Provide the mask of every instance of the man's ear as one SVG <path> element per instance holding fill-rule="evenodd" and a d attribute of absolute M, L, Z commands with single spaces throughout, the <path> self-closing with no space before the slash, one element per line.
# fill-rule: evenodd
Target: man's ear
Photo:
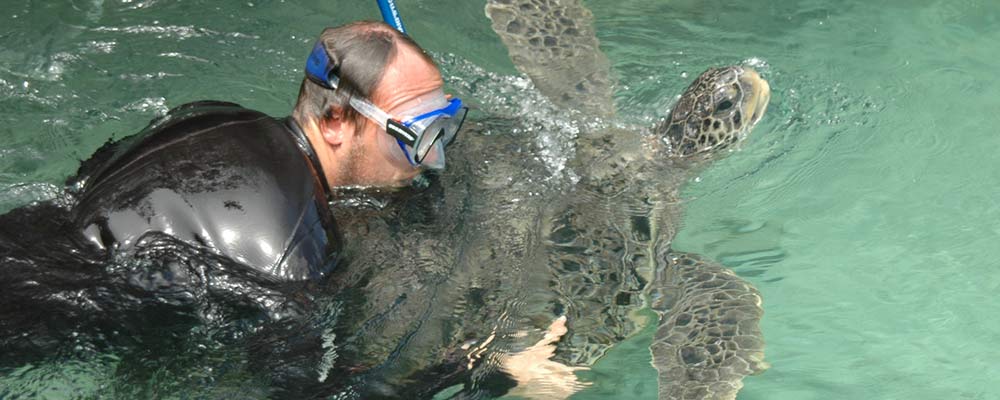
<path fill-rule="evenodd" d="M 349 136 L 353 134 L 355 128 L 353 121 L 345 118 L 343 109 L 339 107 L 332 107 L 328 111 L 324 119 L 320 124 L 320 129 L 325 142 L 332 146 L 340 146 Z"/>

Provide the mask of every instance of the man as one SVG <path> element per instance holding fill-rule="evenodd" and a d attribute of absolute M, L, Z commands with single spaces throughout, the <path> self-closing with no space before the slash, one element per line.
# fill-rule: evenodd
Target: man
<path fill-rule="evenodd" d="M 415 43 L 383 23 L 362 22 L 325 30 L 310 55 L 295 108 L 290 118 L 280 120 L 230 103 L 207 101 L 180 105 L 136 135 L 100 148 L 67 183 L 73 198 L 68 210 L 49 203 L 26 207 L 0 217 L 0 257 L 6 280 L 0 280 L 0 347 L 6 350 L 0 369 L 38 361 L 63 344 L 77 340 L 121 344 L 140 338 L 141 350 L 123 355 L 125 369 L 141 380 L 143 375 L 129 368 L 130 362 L 150 359 L 152 350 L 170 353 L 186 343 L 192 308 L 212 332 L 237 332 L 226 340 L 239 342 L 244 334 L 253 366 L 275 386 L 273 396 L 295 398 L 338 389 L 351 382 L 351 374 L 328 374 L 328 325 L 313 326 L 311 318 L 284 318 L 282 302 L 295 303 L 296 291 L 273 285 L 273 281 L 306 281 L 329 274 L 334 265 L 339 238 L 327 204 L 331 186 L 404 186 L 423 170 L 444 168 L 444 147 L 454 138 L 466 114 L 461 101 L 443 95 L 441 74 Z M 466 360 L 419 372 L 426 380 L 411 384 L 433 391 L 461 376 Z M 565 320 L 552 326 L 561 329 L 510 362 L 546 366 Z M 253 302 L 280 323 L 240 331 L 240 323 L 228 324 L 226 320 L 257 320 L 256 314 L 242 315 Z M 108 260 L 121 254 L 143 261 L 137 269 Z M 240 267 L 247 266 L 260 274 L 245 274 Z M 44 253 L 55 249 L 71 249 L 63 254 Z M 387 388 L 371 387 L 373 397 Z"/>
<path fill-rule="evenodd" d="M 304 280 L 321 276 L 331 271 L 339 239 L 327 206 L 330 186 L 404 186 L 423 170 L 444 168 L 444 146 L 452 140 L 466 115 L 460 100 L 444 96 L 442 77 L 432 61 L 412 40 L 381 22 L 360 22 L 324 30 L 310 56 L 292 117 L 281 120 L 226 102 L 198 102 L 179 106 L 135 136 L 105 146 L 83 165 L 69 187 L 80 187 L 71 217 L 87 241 L 106 252 L 127 252 L 151 233 L 165 234 L 229 258 L 283 280 Z"/>
<path fill-rule="evenodd" d="M 383 23 L 361 22 L 323 31 L 308 60 L 293 116 L 279 120 L 231 103 L 209 101 L 179 105 L 137 134 L 100 148 L 67 183 L 68 202 L 55 201 L 29 205 L 0 216 L 0 347 L 6 355 L 0 366 L 18 366 L 53 353 L 54 349 L 85 336 L 96 342 L 123 343 L 142 333 L 146 341 L 172 337 L 156 330 L 187 328 L 193 319 L 222 326 L 235 319 L 279 319 L 295 314 L 300 300 L 293 285 L 304 285 L 330 273 L 338 259 L 339 235 L 327 204 L 331 186 L 401 186 L 425 170 L 444 168 L 444 148 L 459 130 L 466 111 L 460 100 L 444 96 L 441 76 L 434 64 L 413 41 Z"/>

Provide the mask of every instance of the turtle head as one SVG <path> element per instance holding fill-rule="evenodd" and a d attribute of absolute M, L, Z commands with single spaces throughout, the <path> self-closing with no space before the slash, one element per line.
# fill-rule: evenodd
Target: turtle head
<path fill-rule="evenodd" d="M 749 68 L 740 66 L 729 66 L 720 68 L 711 68 L 704 72 L 687 88 L 666 119 L 655 126 L 653 132 L 669 144 L 672 155 L 687 156 L 702 154 L 709 154 L 726 147 L 744 138 L 764 114 L 770 98 L 770 89 L 768 83 L 755 71 Z"/>

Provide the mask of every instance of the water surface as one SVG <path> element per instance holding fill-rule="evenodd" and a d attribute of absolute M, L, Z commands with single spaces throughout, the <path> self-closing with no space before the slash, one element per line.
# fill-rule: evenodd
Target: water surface
<path fill-rule="evenodd" d="M 661 116 L 689 81 L 708 66 L 746 62 L 760 69 L 774 91 L 769 113 L 741 149 L 704 171 L 685 188 L 687 214 L 674 247 L 713 256 L 759 287 L 765 300 L 764 330 L 771 370 L 747 380 L 740 399 L 945 398 L 987 399 L 1000 397 L 996 367 L 1000 307 L 992 298 L 1000 289 L 998 238 L 1000 168 L 995 160 L 1000 105 L 995 56 L 1000 50 L 1000 4 L 984 0 L 856 1 L 791 0 L 761 4 L 733 1 L 680 0 L 656 1 L 586 1 L 595 14 L 597 32 L 619 83 L 616 98 L 620 122 L 644 125 Z M 58 3 L 11 1 L 0 18 L 0 211 L 58 195 L 62 180 L 106 140 L 129 135 L 172 106 L 204 98 L 229 100 L 276 115 L 285 115 L 292 106 L 305 55 L 321 27 L 378 16 L 375 6 L 352 2 L 95 0 Z M 524 115 L 530 128 L 512 134 L 535 136 L 540 149 L 538 172 L 558 176 L 573 149 L 563 142 L 573 134 L 555 129 L 564 116 L 543 104 L 514 69 L 482 13 L 483 2 L 402 1 L 399 7 L 413 36 L 439 59 L 452 90 L 479 103 L 486 114 Z M 257 387 L 247 374 L 210 371 L 222 359 L 241 357 L 225 348 L 183 355 L 142 384 L 121 384 L 123 369 L 114 355 L 101 354 L 9 372 L 0 379 L 0 398 L 5 394 L 59 398 L 90 394 L 126 398 L 152 393 L 168 396 L 253 396 Z M 577 398 L 655 398 L 645 332 L 618 348 L 581 377 L 595 383 Z"/>

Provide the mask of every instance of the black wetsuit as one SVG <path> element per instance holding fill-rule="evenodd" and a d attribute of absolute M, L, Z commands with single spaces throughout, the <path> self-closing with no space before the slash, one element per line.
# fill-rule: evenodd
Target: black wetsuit
<path fill-rule="evenodd" d="M 231 103 L 199 102 L 177 107 L 138 134 L 101 147 L 68 182 L 69 208 L 55 201 L 25 206 L 0 217 L 0 373 L 0 377 L 24 365 L 73 353 L 65 349 L 94 348 L 116 354 L 128 376 L 140 383 L 176 363 L 176 353 L 199 353 L 190 347 L 208 333 L 212 346 L 246 354 L 247 370 L 269 383 L 271 398 L 311 398 L 337 394 L 349 386 L 363 398 L 422 398 L 465 377 L 465 358 L 448 359 L 416 376 L 410 388 L 392 388 L 379 383 L 381 370 L 351 371 L 353 350 L 340 339 L 331 347 L 330 338 L 351 338 L 353 324 L 340 325 L 340 312 L 369 317 L 372 310 L 362 291 L 334 279 L 310 279 L 351 270 L 346 264 L 334 273 L 341 240 L 327 201 L 330 194 L 318 161 L 306 137 L 292 119 L 276 119 Z M 434 209 L 419 201 L 406 201 L 411 218 L 426 218 L 419 210 Z M 218 371 L 233 368 L 221 358 Z M 364 233 L 347 236 L 362 241 Z"/>
<path fill-rule="evenodd" d="M 138 134 L 104 147 L 83 163 L 77 176 L 69 181 L 71 187 L 79 187 L 71 215 L 84 238 L 100 248 L 120 252 L 129 250 L 147 233 L 160 232 L 226 257 L 282 280 L 301 280 L 320 277 L 332 269 L 339 242 L 333 219 L 327 205 L 329 190 L 316 155 L 304 134 L 292 118 L 276 119 L 231 103 L 205 101 L 178 106 Z"/>
<path fill-rule="evenodd" d="M 0 355 L 0 376 L 9 369 L 55 356 L 81 342 L 99 348 L 136 348 L 135 360 L 151 357 L 150 351 L 174 352 L 193 326 L 206 326 L 208 331 L 241 332 L 222 336 L 234 340 L 255 331 L 254 341 L 276 336 L 254 327 L 260 322 L 295 318 L 308 312 L 308 297 L 299 294 L 335 268 L 341 240 L 328 205 L 329 191 L 317 158 L 304 134 L 291 118 L 279 119 L 226 102 L 196 102 L 177 107 L 139 133 L 102 147 L 67 181 L 68 199 L 32 203 L 0 216 Z M 279 335 L 278 344 L 300 336 L 298 346 L 255 346 L 254 358 L 280 372 L 271 360 L 296 359 L 288 355 L 302 348 L 319 347 L 319 338 L 306 329 Z"/>

